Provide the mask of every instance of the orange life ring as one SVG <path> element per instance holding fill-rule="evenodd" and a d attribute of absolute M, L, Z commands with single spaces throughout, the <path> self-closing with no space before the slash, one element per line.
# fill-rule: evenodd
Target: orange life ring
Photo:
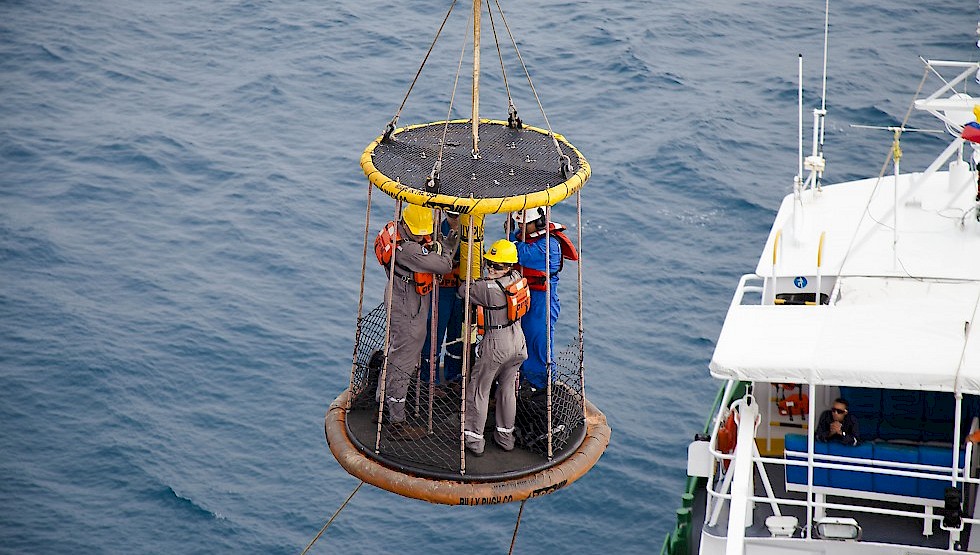
<path fill-rule="evenodd" d="M 737 443 L 738 427 L 735 410 L 730 410 L 727 420 L 721 428 L 720 426 L 717 436 L 717 447 L 720 452 L 724 454 L 729 454 L 734 452 Z M 723 462 L 727 471 L 731 461 L 726 458 Z"/>

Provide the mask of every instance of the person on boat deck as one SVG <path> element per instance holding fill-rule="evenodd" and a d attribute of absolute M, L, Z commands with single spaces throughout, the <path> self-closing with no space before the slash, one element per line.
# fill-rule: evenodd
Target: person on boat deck
<path fill-rule="evenodd" d="M 388 222 L 375 241 L 375 253 L 387 272 L 392 271 L 392 256 L 394 277 L 390 295 L 386 287 L 385 300 L 391 307 L 387 373 L 383 384 L 390 425 L 385 429 L 393 439 L 418 439 L 426 435 L 426 428 L 406 424 L 405 402 L 410 381 L 418 369 L 427 327 L 427 316 L 430 311 L 431 293 L 435 274 L 445 274 L 451 271 L 453 258 L 459 246 L 458 219 L 450 219 L 450 232 L 438 241 L 430 240 L 434 227 L 432 209 L 410 204 L 403 212 L 400 222 Z M 382 384 L 380 380 L 375 398 L 380 404 Z"/>
<path fill-rule="evenodd" d="M 832 441 L 841 443 L 845 445 L 856 445 L 860 439 L 858 421 L 849 414 L 847 401 L 842 398 L 837 398 L 834 402 L 832 408 L 824 411 L 820 416 L 816 432 L 816 440 L 823 442 L 828 442 Z"/>
<path fill-rule="evenodd" d="M 482 318 L 478 315 L 477 322 L 484 335 L 477 351 L 477 357 L 466 387 L 466 412 L 464 426 L 465 448 L 477 456 L 482 456 L 485 447 L 484 430 L 488 414 L 489 397 L 492 385 L 497 382 L 495 397 L 495 423 L 494 440 L 505 452 L 513 449 L 516 412 L 516 392 L 518 372 L 521 364 L 528 358 L 528 352 L 521 321 L 530 301 L 527 282 L 513 267 L 518 260 L 517 250 L 512 242 L 502 239 L 495 242 L 484 254 L 485 276 L 473 282 L 469 290 L 469 299 L 482 313 Z M 466 283 L 459 287 L 459 294 L 466 296 Z"/>
<path fill-rule="evenodd" d="M 460 384 L 461 376 L 463 344 L 461 338 L 464 319 L 464 301 L 456 292 L 460 283 L 459 264 L 459 251 L 458 249 L 453 261 L 453 270 L 442 277 L 438 285 L 437 325 L 435 350 L 436 356 L 436 371 L 434 383 Z M 423 345 L 420 372 L 421 381 L 427 384 L 430 380 L 430 367 L 429 358 L 431 351 L 431 310 L 426 327 L 426 337 Z M 443 221 L 440 227 L 443 237 L 451 232 L 449 219 Z M 439 364 L 441 358 L 444 375 L 441 381 L 439 374 Z M 446 345 L 444 358 L 442 355 L 444 340 Z"/>
<path fill-rule="evenodd" d="M 559 276 L 564 260 L 578 260 L 578 254 L 572 242 L 562 233 L 567 227 L 555 222 L 548 224 L 544 207 L 516 212 L 514 216 L 515 228 L 509 238 L 516 243 L 518 262 L 517 268 L 527 280 L 531 293 L 531 303 L 529 313 L 521 320 L 528 347 L 528 357 L 521 369 L 521 380 L 535 389 L 544 389 L 547 384 L 549 344 L 553 352 L 554 331 L 560 312 L 560 305 L 558 289 Z M 547 296 L 546 280 L 550 275 L 550 300 Z M 547 235 L 550 240 L 542 241 Z M 550 313 L 550 322 L 546 319 Z"/>

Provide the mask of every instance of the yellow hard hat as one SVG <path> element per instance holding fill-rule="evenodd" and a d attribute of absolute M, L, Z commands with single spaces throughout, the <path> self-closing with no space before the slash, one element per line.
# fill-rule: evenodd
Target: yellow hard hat
<path fill-rule="evenodd" d="M 430 235 L 433 231 L 433 213 L 432 209 L 411 204 L 404 209 L 402 218 L 412 234 L 419 236 Z"/>
<path fill-rule="evenodd" d="M 484 258 L 487 260 L 498 263 L 503 263 L 516 264 L 518 261 L 517 249 L 514 243 L 505 239 L 501 239 L 493 243 L 489 250 L 485 251 Z"/>

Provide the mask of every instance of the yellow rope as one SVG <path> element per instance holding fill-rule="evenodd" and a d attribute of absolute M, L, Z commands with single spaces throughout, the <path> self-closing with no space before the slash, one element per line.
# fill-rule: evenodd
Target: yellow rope
<path fill-rule="evenodd" d="M 508 555 L 512 555 L 513 552 L 517 534 L 525 504 L 528 499 L 524 499 L 521 503 L 519 513 L 516 521 L 511 543 Z"/>
<path fill-rule="evenodd" d="M 301 555 L 305 555 L 326 530 L 347 504 L 353 497 L 364 483 L 362 480 L 351 494 L 337 510 L 311 541 L 302 552 Z"/>

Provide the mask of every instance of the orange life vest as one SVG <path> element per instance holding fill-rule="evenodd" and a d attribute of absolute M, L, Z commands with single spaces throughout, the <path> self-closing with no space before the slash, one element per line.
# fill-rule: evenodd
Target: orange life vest
<path fill-rule="evenodd" d="M 459 273 L 459 267 L 457 264 L 450 273 L 444 275 L 440 277 L 439 283 L 440 287 L 449 288 L 456 288 L 461 284 Z"/>
<path fill-rule="evenodd" d="M 378 234 L 375 241 L 375 254 L 380 264 L 387 268 L 391 262 L 394 251 L 405 240 L 401 238 L 396 221 L 389 221 Z M 426 295 L 433 289 L 434 277 L 433 273 L 415 272 L 398 263 L 397 258 L 394 264 L 396 268 L 402 270 L 403 274 L 395 270 L 394 275 L 407 283 L 414 284 L 419 295 Z M 428 240 L 430 236 L 426 235 L 424 239 Z"/>
<path fill-rule="evenodd" d="M 553 278 L 563 267 L 563 263 L 565 259 L 577 261 L 579 256 L 575 247 L 571 240 L 561 232 L 567 229 L 564 225 L 551 222 L 549 228 L 550 235 L 558 240 L 560 246 L 561 256 L 559 267 L 557 271 L 550 274 Z M 529 268 L 525 266 L 515 265 L 515 269 L 518 269 L 527 280 L 530 289 L 538 291 L 546 291 L 546 279 L 548 275 L 545 271 Z M 532 244 L 548 235 L 543 231 L 537 231 L 529 236 L 525 243 Z M 550 260 L 546 265 L 546 267 L 550 266 Z"/>
<path fill-rule="evenodd" d="M 804 394 L 793 394 L 785 397 L 785 399 L 777 401 L 777 406 L 779 414 L 785 416 L 789 416 L 791 422 L 793 415 L 801 415 L 805 419 L 809 409 L 809 404 L 808 395 Z"/>
<path fill-rule="evenodd" d="M 505 304 L 500 306 L 476 306 L 477 334 L 485 334 L 487 329 L 502 329 L 515 323 L 528 311 L 530 304 L 530 297 L 528 283 L 524 277 L 519 277 L 506 287 L 498 280 L 493 280 L 500 287 L 506 298 Z M 491 311 L 506 309 L 506 322 L 498 324 L 493 322 L 494 318 L 490 318 Z"/>

